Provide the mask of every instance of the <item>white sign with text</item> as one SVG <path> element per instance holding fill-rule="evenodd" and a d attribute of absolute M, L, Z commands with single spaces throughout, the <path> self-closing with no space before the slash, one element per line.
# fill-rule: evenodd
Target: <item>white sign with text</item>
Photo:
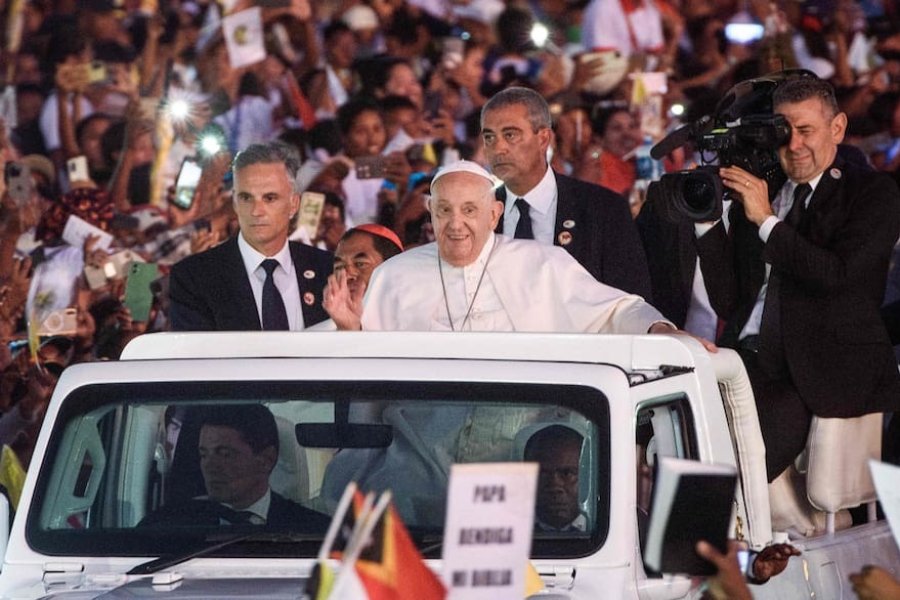
<path fill-rule="evenodd" d="M 529 558 L 534 522 L 535 499 L 538 473 L 538 463 L 475 463 L 471 464 L 455 464 L 451 468 L 443 550 L 443 580 L 448 590 L 448 600 L 468 600 L 524 597 L 525 589 L 525 573 Z"/>
<path fill-rule="evenodd" d="M 98 238 L 93 249 L 104 250 L 108 250 L 113 241 L 113 236 L 107 232 L 75 215 L 70 215 L 67 220 L 62 235 L 63 241 L 76 248 L 83 248 L 86 240 L 89 236 L 94 236 Z"/>

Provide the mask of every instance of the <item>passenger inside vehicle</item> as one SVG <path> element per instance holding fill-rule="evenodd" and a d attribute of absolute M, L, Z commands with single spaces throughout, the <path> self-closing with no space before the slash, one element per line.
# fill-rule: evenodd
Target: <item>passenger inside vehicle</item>
<path fill-rule="evenodd" d="M 220 406 L 214 409 L 201 410 L 198 447 L 200 469 L 206 493 L 182 502 L 169 503 L 142 520 L 141 525 L 182 526 L 240 524 L 265 525 L 285 529 L 316 532 L 324 531 L 329 521 L 328 517 L 285 498 L 272 490 L 269 485 L 269 477 L 277 461 L 279 450 L 278 434 L 275 419 L 269 409 L 260 404 Z"/>
<path fill-rule="evenodd" d="M 240 554 L 247 544 L 279 556 L 316 556 L 335 502 L 351 479 L 364 491 L 393 490 L 397 510 L 420 547 L 436 557 L 440 551 L 449 474 L 454 463 L 523 461 L 529 440 L 539 431 L 553 426 L 574 431 L 578 440 L 568 465 L 552 464 L 553 478 L 569 480 L 578 490 L 567 497 L 575 503 L 575 528 L 564 532 L 535 530 L 535 556 L 582 555 L 603 543 L 608 527 L 609 475 L 605 399 L 588 388 L 501 384 L 463 385 L 442 381 L 432 384 L 393 382 L 386 388 L 370 388 L 354 382 L 325 389 L 316 382 L 259 384 L 203 382 L 115 386 L 102 397 L 87 391 L 71 403 L 79 408 L 63 416 L 55 439 L 61 451 L 39 482 L 41 506 L 28 526 L 37 547 L 54 552 L 100 555 L 171 555 L 222 541 L 223 536 L 254 537 L 221 552 Z M 546 398 L 552 393 L 581 402 L 578 409 Z M 527 454 L 533 461 L 540 453 L 540 443 Z M 582 406 L 599 410 L 579 413 Z M 541 518 L 552 525 L 554 517 Z"/>
<path fill-rule="evenodd" d="M 561 425 L 551 425 L 540 430 L 531 436 L 526 445 L 524 455 L 526 461 L 539 463 L 540 467 L 535 510 L 535 526 L 537 530 L 545 532 L 566 533 L 587 531 L 587 517 L 581 510 L 579 502 L 579 467 L 584 437 L 571 428 Z"/>

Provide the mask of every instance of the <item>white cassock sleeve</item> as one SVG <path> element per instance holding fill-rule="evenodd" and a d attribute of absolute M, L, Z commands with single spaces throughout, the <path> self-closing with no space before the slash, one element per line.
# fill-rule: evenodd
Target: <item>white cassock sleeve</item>
<path fill-rule="evenodd" d="M 549 270 L 548 276 L 554 280 L 552 284 L 541 286 L 546 290 L 555 292 L 557 297 L 553 303 L 563 314 L 558 316 L 562 322 L 557 324 L 561 331 L 606 333 L 617 334 L 646 334 L 653 322 L 668 322 L 661 313 L 639 296 L 627 293 L 599 282 L 579 263 L 560 247 L 543 247 L 546 255 L 546 264 L 542 271 Z"/>

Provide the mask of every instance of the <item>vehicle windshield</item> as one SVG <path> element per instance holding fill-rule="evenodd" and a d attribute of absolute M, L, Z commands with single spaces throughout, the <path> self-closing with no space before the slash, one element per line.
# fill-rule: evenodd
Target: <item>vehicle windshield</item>
<path fill-rule="evenodd" d="M 541 463 L 533 557 L 580 556 L 594 551 L 604 542 L 608 527 L 609 431 L 607 398 L 593 387 L 560 385 L 439 382 L 366 382 L 255 381 L 92 385 L 76 389 L 64 402 L 42 466 L 26 526 L 29 545 L 49 555 L 152 556 L 175 554 L 246 532 L 259 532 L 214 554 L 224 556 L 315 556 L 337 502 L 351 479 L 364 490 L 392 490 L 397 509 L 426 556 L 439 557 L 450 466 L 454 463 L 527 461 Z"/>

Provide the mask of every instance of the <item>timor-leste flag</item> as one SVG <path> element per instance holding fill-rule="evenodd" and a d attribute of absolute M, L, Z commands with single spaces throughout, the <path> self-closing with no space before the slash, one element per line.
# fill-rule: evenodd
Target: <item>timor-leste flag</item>
<path fill-rule="evenodd" d="M 317 561 L 305 585 L 305 595 L 312 600 L 324 600 L 330 597 L 334 585 L 335 577 L 334 571 L 328 562 L 328 558 L 340 560 L 350 541 L 357 526 L 360 514 L 365 504 L 365 498 L 354 482 L 349 482 L 339 502 L 320 549 Z"/>
<path fill-rule="evenodd" d="M 358 576 L 366 590 L 369 600 L 443 600 L 446 596 L 446 591 L 441 581 L 425 563 L 392 503 L 383 512 L 373 530 L 370 544 L 360 554 L 355 565 Z"/>

